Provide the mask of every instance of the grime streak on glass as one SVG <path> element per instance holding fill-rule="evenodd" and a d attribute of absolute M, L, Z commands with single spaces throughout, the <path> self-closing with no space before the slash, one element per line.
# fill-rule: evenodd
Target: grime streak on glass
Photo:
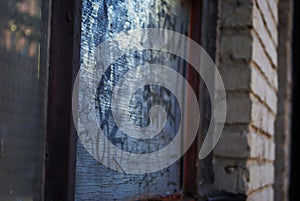
<path fill-rule="evenodd" d="M 185 76 L 186 64 L 183 60 L 169 53 L 154 50 L 132 51 L 113 62 L 102 76 L 100 80 L 96 80 L 94 70 L 96 53 L 95 48 L 104 41 L 110 38 L 115 34 L 137 28 L 163 28 L 179 32 L 187 35 L 189 24 L 189 1 L 183 0 L 84 0 L 82 4 L 81 68 L 83 72 L 79 77 L 89 82 L 97 82 L 98 86 L 95 96 L 95 102 L 91 105 L 96 108 L 97 114 L 91 114 L 96 118 L 107 139 L 117 147 L 125 151 L 142 154 L 157 151 L 169 144 L 176 134 L 179 128 L 181 112 L 178 101 L 168 89 L 155 85 L 144 86 L 133 92 L 128 89 L 128 93 L 132 95 L 131 108 L 125 108 L 120 101 L 118 109 L 127 110 L 130 114 L 131 119 L 137 126 L 147 126 L 149 122 L 148 114 L 151 107 L 158 104 L 167 111 L 167 120 L 164 128 L 158 135 L 150 139 L 136 139 L 127 135 L 120 130 L 114 122 L 110 108 L 113 88 L 118 82 L 129 70 L 148 63 L 168 66 Z M 157 172 L 140 175 L 130 175 L 112 170 L 104 166 L 93 158 L 78 140 L 77 150 L 75 200 L 131 200 L 142 197 L 172 194 L 181 190 L 180 175 L 180 162 L 175 163 L 169 167 Z M 105 150 L 105 143 L 98 139 L 98 143 L 92 143 L 89 151 L 101 155 L 101 150 Z M 84 101 L 86 90 L 79 87 L 79 102 Z M 87 141 L 92 140 L 86 132 L 79 127 L 79 135 L 85 135 Z M 79 112 L 89 112 L 92 108 L 80 108 Z M 177 90 L 184 92 L 183 86 L 177 86 Z M 162 80 L 169 75 L 160 75 Z M 119 161 L 110 161 L 115 164 Z M 156 121 L 161 120 L 158 116 Z"/>

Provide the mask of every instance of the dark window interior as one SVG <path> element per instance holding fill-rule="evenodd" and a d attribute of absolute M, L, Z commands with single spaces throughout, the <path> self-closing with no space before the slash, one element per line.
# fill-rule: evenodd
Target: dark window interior
<path fill-rule="evenodd" d="M 0 200 L 12 201 L 17 200 L 42 200 L 43 196 L 43 185 L 45 145 L 46 110 L 47 82 L 47 31 L 44 31 L 48 24 L 46 16 L 48 12 L 47 5 L 40 0 L 29 0 L 25 1 L 15 0 L 9 1 L 0 1 L 0 171 Z"/>

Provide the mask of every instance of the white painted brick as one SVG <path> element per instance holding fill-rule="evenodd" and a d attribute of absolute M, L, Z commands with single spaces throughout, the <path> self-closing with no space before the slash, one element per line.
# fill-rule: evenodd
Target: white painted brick
<path fill-rule="evenodd" d="M 231 157 L 246 158 L 250 156 L 250 146 L 247 135 L 248 131 L 248 126 L 239 126 L 235 125 L 229 126 L 225 125 L 223 132 L 217 145 L 214 150 L 214 155 L 216 156 Z"/>
<path fill-rule="evenodd" d="M 268 119 L 267 132 L 268 133 L 271 135 L 274 135 L 275 133 L 275 127 L 276 115 L 272 114 L 269 112 L 267 118 Z"/>
<path fill-rule="evenodd" d="M 221 34 L 220 34 L 218 55 L 221 60 L 230 58 L 234 60 L 235 59 L 240 60 L 238 59 L 251 60 L 252 54 L 252 46 L 253 38 L 250 31 L 245 31 L 243 32 L 235 33 L 225 32 Z"/>
<path fill-rule="evenodd" d="M 245 62 L 241 61 L 233 61 L 229 59 L 226 60 L 230 60 L 229 62 L 223 61 L 219 66 L 219 71 L 224 83 L 225 89 L 230 91 L 235 90 L 249 90 L 249 87 L 251 83 L 251 69 L 249 64 L 245 64 Z"/>
<path fill-rule="evenodd" d="M 266 126 L 263 125 L 266 118 L 267 117 L 263 116 L 267 114 L 266 108 L 257 101 L 256 98 L 253 97 L 252 100 L 253 101 L 251 113 L 251 119 L 252 123 L 254 126 L 263 130 L 266 130 Z"/>
<path fill-rule="evenodd" d="M 271 10 L 272 14 L 275 19 L 275 22 L 278 23 L 278 19 L 279 15 L 278 10 L 278 1 L 276 0 L 268 0 L 268 4 Z"/>
<path fill-rule="evenodd" d="M 220 23 L 221 27 L 225 27 L 228 28 L 232 27 L 236 28 L 237 27 L 251 27 L 253 23 L 252 16 L 253 2 L 250 0 L 245 0 L 239 1 L 239 3 L 235 0 L 221 0 L 220 3 Z"/>
<path fill-rule="evenodd" d="M 263 15 L 263 17 L 266 23 L 266 25 L 275 44 L 277 47 L 278 41 L 277 25 L 276 23 L 274 19 L 273 19 L 269 8 L 268 7 L 267 0 L 256 0 L 256 2 Z"/>
<path fill-rule="evenodd" d="M 274 135 L 274 131 L 275 115 L 270 112 L 264 104 L 260 102 L 257 98 L 252 95 L 250 95 L 252 103 L 251 118 L 252 124 L 256 127 L 262 130 L 270 135 Z"/>
<path fill-rule="evenodd" d="M 249 171 L 249 187 L 248 191 L 250 191 L 250 192 L 262 187 L 273 184 L 274 182 L 274 167 L 273 163 L 265 162 L 267 163 L 261 163 L 263 164 L 253 161 L 248 161 L 247 164 L 247 168 Z"/>
<path fill-rule="evenodd" d="M 277 94 L 273 89 L 267 88 L 266 93 L 266 94 L 265 98 L 266 102 L 275 114 L 276 114 L 278 109 L 277 107 L 278 99 Z"/>
<path fill-rule="evenodd" d="M 261 189 L 258 190 L 250 194 L 250 195 L 247 199 L 247 201 L 274 201 L 274 191 L 272 187 L 270 185 L 269 187 Z"/>
<path fill-rule="evenodd" d="M 227 192 L 231 192 L 236 194 L 239 193 L 246 193 L 248 189 L 249 181 L 249 170 L 245 167 L 245 163 L 241 161 L 242 162 L 238 162 L 235 160 L 229 160 L 217 158 L 216 157 L 213 159 L 213 163 L 214 179 L 215 177 L 213 186 L 218 190 L 222 190 Z"/>
<path fill-rule="evenodd" d="M 277 28 L 278 16 L 277 0 L 219 0 L 219 6 L 220 12 L 217 56 L 219 64 L 218 67 L 223 80 L 227 93 L 227 115 L 226 124 L 219 142 L 214 150 L 213 166 L 214 176 L 214 181 L 213 185 L 216 190 L 221 190 L 234 193 L 245 193 L 249 195 L 247 200 L 256 201 L 269 201 L 273 200 L 273 190 L 271 186 L 274 182 L 274 167 L 271 161 L 275 159 L 274 127 L 277 108 L 277 97 L 278 83 L 277 64 L 278 56 L 277 52 L 278 34 Z M 227 167 L 232 167 L 229 172 Z"/>
<path fill-rule="evenodd" d="M 255 132 L 256 131 L 252 129 L 248 130 L 247 126 L 243 126 L 231 125 L 229 129 L 227 125 L 226 125 L 218 143 L 214 150 L 214 156 L 225 157 L 235 158 L 233 157 L 242 158 L 255 158 L 265 160 L 273 161 L 275 158 L 275 145 L 273 139 L 268 138 L 265 136 Z"/>
<path fill-rule="evenodd" d="M 258 34 L 265 48 L 267 53 L 271 59 L 274 66 L 277 66 L 277 49 L 268 32 L 267 29 L 264 24 L 263 21 L 261 14 L 256 6 L 254 7 L 254 11 L 253 20 L 254 28 Z"/>
<path fill-rule="evenodd" d="M 251 101 L 249 97 L 249 94 L 245 93 L 235 93 L 227 92 L 227 111 L 231 111 L 229 112 L 227 112 L 226 122 L 229 123 L 249 123 L 251 119 Z"/>
<path fill-rule="evenodd" d="M 275 145 L 273 140 L 266 137 L 257 133 L 256 134 L 254 130 L 251 130 L 247 135 L 249 146 L 250 144 L 250 157 L 253 158 L 263 159 L 271 161 L 274 161 L 275 157 Z"/>
<path fill-rule="evenodd" d="M 277 72 L 272 66 L 270 61 L 263 50 L 262 46 L 257 37 L 253 32 L 253 59 L 258 65 L 268 79 L 272 86 L 277 89 L 278 87 L 278 77 Z"/>
<path fill-rule="evenodd" d="M 259 70 L 253 65 L 251 69 L 251 88 L 254 94 L 255 94 L 260 97 L 260 99 L 266 103 L 275 114 L 277 110 L 277 95 L 276 93 L 269 85 Z"/>
<path fill-rule="evenodd" d="M 267 137 L 253 131 L 249 132 L 245 130 L 246 131 L 228 131 L 225 128 L 217 145 L 214 150 L 214 155 L 219 157 L 242 158 L 253 158 L 266 160 L 273 161 L 275 158 L 275 145 L 272 139 L 268 139 Z"/>

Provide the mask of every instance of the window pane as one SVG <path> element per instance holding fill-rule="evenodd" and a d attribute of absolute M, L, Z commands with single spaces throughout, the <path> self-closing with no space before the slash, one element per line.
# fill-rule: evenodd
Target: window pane
<path fill-rule="evenodd" d="M 80 78 L 87 82 L 98 82 L 94 100 L 90 107 L 96 108 L 96 114 L 89 114 L 94 116 L 108 140 L 118 148 L 125 151 L 139 154 L 150 153 L 161 149 L 170 143 L 177 133 L 181 119 L 180 109 L 176 98 L 168 89 L 155 85 L 147 85 L 140 88 L 136 91 L 131 91 L 130 85 L 127 92 L 132 95 L 130 108 L 124 108 L 124 103 L 118 102 L 119 109 L 129 111 L 132 122 L 141 127 L 149 125 L 149 109 L 154 105 L 161 105 L 167 113 L 167 121 L 162 131 L 156 136 L 150 139 L 136 139 L 121 131 L 114 121 L 110 107 L 114 87 L 127 72 L 146 63 L 170 66 L 185 77 L 186 64 L 183 60 L 171 54 L 153 50 L 133 51 L 114 61 L 104 73 L 98 81 L 96 77 L 95 68 L 97 57 L 96 49 L 101 43 L 119 33 L 133 29 L 142 28 L 163 28 L 179 32 L 186 35 L 188 31 L 189 21 L 189 6 L 188 1 L 182 0 L 124 0 L 120 1 L 112 0 L 84 0 L 82 6 L 81 66 Z M 157 172 L 140 175 L 129 175 L 111 170 L 104 166 L 96 160 L 88 153 L 95 153 L 101 155 L 103 151 L 107 152 L 105 141 L 91 137 L 87 131 L 79 126 L 80 139 L 86 144 L 92 141 L 88 151 L 81 141 L 78 142 L 77 151 L 76 176 L 76 200 L 130 200 L 140 197 L 147 197 L 171 194 L 181 190 L 181 172 L 180 161 L 170 166 Z M 86 89 L 79 86 L 79 109 L 85 98 Z M 131 75 L 133 83 L 139 74 Z M 177 86 L 177 90 L 184 92 L 183 86 Z M 87 112 L 85 108 L 81 108 L 79 112 Z M 162 75 L 161 79 L 169 75 Z"/>
<path fill-rule="evenodd" d="M 42 200 L 43 174 L 44 155 L 45 123 L 46 71 L 47 73 L 44 56 L 46 42 L 41 43 L 42 38 L 46 38 L 46 33 L 41 31 L 41 0 L 0 0 L 0 200 L 9 201 L 19 201 Z"/>

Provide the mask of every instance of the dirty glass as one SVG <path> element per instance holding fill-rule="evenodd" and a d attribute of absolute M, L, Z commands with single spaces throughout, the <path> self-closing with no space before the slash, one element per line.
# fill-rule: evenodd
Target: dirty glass
<path fill-rule="evenodd" d="M 45 48 L 46 43 L 41 40 L 46 33 L 41 31 L 41 15 L 42 9 L 41 0 L 0 0 L 0 201 L 37 201 L 42 200 L 43 176 L 45 128 L 45 114 L 46 72 L 45 58 L 41 53 Z"/>
<path fill-rule="evenodd" d="M 128 87 L 128 93 L 132 94 L 130 108 L 125 108 L 131 115 L 131 120 L 137 125 L 142 127 L 149 124 L 149 109 L 154 105 L 161 105 L 167 113 L 167 121 L 161 133 L 150 139 L 136 139 L 122 132 L 115 123 L 110 108 L 110 104 L 114 87 L 118 82 L 129 70 L 146 63 L 170 66 L 185 78 L 187 64 L 180 58 L 169 53 L 152 50 L 144 50 L 142 51 L 132 51 L 113 62 L 97 82 L 98 83 L 94 102 L 91 106 L 96 108 L 96 117 L 100 126 L 108 140 L 118 148 L 126 151 L 139 154 L 148 153 L 161 149 L 171 142 L 179 129 L 180 117 L 181 112 L 176 97 L 166 88 L 155 85 L 146 85 L 133 92 Z M 93 67 L 97 58 L 96 48 L 103 42 L 111 38 L 116 34 L 139 28 L 162 28 L 172 30 L 187 35 L 189 26 L 189 1 L 183 0 L 82 0 L 81 51 L 81 73 L 80 78 L 88 82 L 96 77 Z M 126 174 L 109 169 L 93 158 L 79 139 L 77 149 L 75 200 L 130 200 L 167 195 L 181 191 L 181 166 L 180 161 L 160 171 L 138 175 Z M 79 106 L 84 99 L 86 91 L 82 90 L 79 85 Z M 79 135 L 85 135 L 86 141 L 90 140 L 87 133 L 79 128 Z M 95 151 L 103 150 L 103 147 L 90 147 Z M 96 146 L 105 146 L 104 143 L 99 142 Z M 178 90 L 184 91 L 183 86 L 178 86 Z M 119 105 L 120 109 L 124 109 L 121 101 Z M 131 79 L 134 83 L 134 74 Z M 169 75 L 162 75 L 162 78 Z"/>

